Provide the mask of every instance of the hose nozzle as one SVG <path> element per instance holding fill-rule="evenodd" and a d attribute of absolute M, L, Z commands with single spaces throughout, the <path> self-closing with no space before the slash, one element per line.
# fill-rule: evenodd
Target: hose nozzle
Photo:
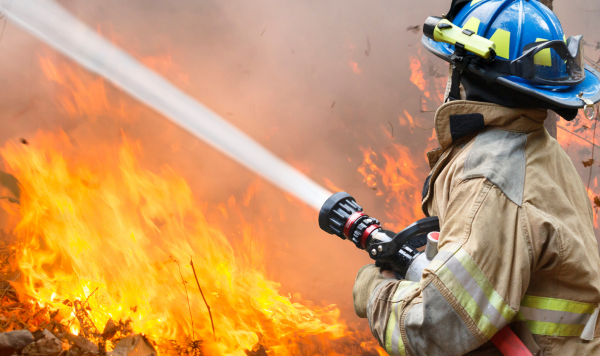
<path fill-rule="evenodd" d="M 365 249 L 367 245 L 367 241 L 369 237 L 382 234 L 386 236 L 383 232 L 379 221 L 365 214 L 362 207 L 356 203 L 355 199 L 347 193 L 343 192 L 339 192 L 334 194 L 326 200 L 321 209 L 319 215 L 319 225 L 321 229 L 330 234 L 336 235 L 343 239 L 351 240 L 359 249 Z"/>

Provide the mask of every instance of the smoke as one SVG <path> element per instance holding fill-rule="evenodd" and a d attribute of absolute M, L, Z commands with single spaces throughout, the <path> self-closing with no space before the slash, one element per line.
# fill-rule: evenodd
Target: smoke
<path fill-rule="evenodd" d="M 86 23 L 133 55 L 150 63 L 159 73 L 276 154 L 303 171 L 319 184 L 326 184 L 325 179 L 353 195 L 371 216 L 387 219 L 386 197 L 366 185 L 358 170 L 363 160 L 362 146 L 381 153 L 395 144 L 407 146 L 412 155 L 417 176 L 424 179 L 429 170 L 424 154 L 432 134 L 433 112 L 421 113 L 421 92 L 411 81 L 410 56 L 422 58 L 426 79 L 432 73 L 446 73 L 446 64 L 425 52 L 419 53 L 421 32 L 410 31 L 409 27 L 421 24 L 427 16 L 446 13 L 450 1 L 440 0 L 417 3 L 407 0 L 355 1 L 205 0 L 201 1 L 113 0 L 95 1 L 69 0 L 59 2 Z M 344 318 L 356 321 L 351 302 L 351 292 L 355 274 L 360 266 L 371 262 L 366 253 L 319 230 L 315 212 L 296 202 L 290 202 L 281 192 L 238 164 L 105 83 L 108 98 L 136 108 L 121 118 L 103 116 L 90 119 L 89 114 L 69 115 L 56 99 L 61 86 L 47 79 L 40 65 L 40 58 L 72 66 L 76 77 L 88 77 L 87 73 L 9 22 L 0 40 L 1 86 L 0 112 L 4 128 L 0 132 L 0 144 L 21 138 L 32 139 L 38 130 L 55 132 L 61 128 L 82 149 L 96 142 L 120 142 L 123 133 L 140 142 L 144 152 L 142 163 L 151 171 L 166 163 L 185 177 L 199 200 L 206 203 L 207 215 L 222 225 L 228 225 L 228 238 L 239 241 L 240 223 L 231 217 L 225 218 L 215 207 L 233 196 L 242 206 L 245 219 L 256 224 L 257 241 L 266 245 L 266 270 L 273 279 L 282 283 L 283 292 L 297 292 L 318 303 L 339 304 Z M 584 10 L 599 10 L 595 0 L 575 0 L 568 3 L 556 3 L 555 9 L 568 35 L 582 34 L 591 40 L 600 40 L 593 26 L 599 14 Z M 423 129 L 401 124 L 406 118 L 405 110 Z M 254 196 L 244 205 L 243 200 L 250 195 Z"/>

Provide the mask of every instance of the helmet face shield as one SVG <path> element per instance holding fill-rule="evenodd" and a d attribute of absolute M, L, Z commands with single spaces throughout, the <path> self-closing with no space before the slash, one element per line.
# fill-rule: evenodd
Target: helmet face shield
<path fill-rule="evenodd" d="M 572 86 L 582 83 L 585 78 L 583 41 L 582 36 L 572 36 L 565 42 L 559 40 L 538 42 L 532 43 L 524 47 L 523 53 L 521 56 L 510 63 L 510 68 L 511 74 L 519 76 L 523 78 L 539 84 L 548 85 Z"/>

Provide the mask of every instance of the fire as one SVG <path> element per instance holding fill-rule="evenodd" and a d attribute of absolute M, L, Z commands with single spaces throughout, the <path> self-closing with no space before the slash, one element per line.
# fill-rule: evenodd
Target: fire
<path fill-rule="evenodd" d="M 395 231 L 400 231 L 417 219 L 423 217 L 421 210 L 421 197 L 419 193 L 422 186 L 423 179 L 420 175 L 421 168 L 413 162 L 413 156 L 407 147 L 398 144 L 391 145 L 379 155 L 369 148 L 362 148 L 364 161 L 358 170 L 364 178 L 364 182 L 374 190 L 377 190 L 377 195 L 385 196 L 387 206 L 386 213 L 389 220 L 384 224 L 387 229 Z"/>
<path fill-rule="evenodd" d="M 435 108 L 443 104 L 447 80 L 447 69 L 441 70 L 436 66 L 440 64 L 435 64 L 429 61 L 427 57 L 423 53 L 422 48 L 418 48 L 416 55 L 409 56 L 409 68 L 411 72 L 410 80 L 424 95 L 421 100 L 422 110 L 425 105 L 425 111 L 429 111 L 428 107 Z"/>
<path fill-rule="evenodd" d="M 265 349 L 269 355 L 327 354 L 336 355 L 382 351 L 369 334 L 349 330 L 335 306 L 318 307 L 296 295 L 284 296 L 279 293 L 280 284 L 266 277 L 264 249 L 256 235 L 262 233 L 244 219 L 234 196 L 216 206 L 215 211 L 223 216 L 240 215 L 242 241 L 235 243 L 228 239 L 222 228 L 210 222 L 206 205 L 194 198 L 191 187 L 178 172 L 166 165 L 157 172 L 145 170 L 137 159 L 144 154 L 141 145 L 123 134 L 120 145 L 73 143 L 65 132 L 53 133 L 39 132 L 29 145 L 8 142 L 0 151 L 8 169 L 19 181 L 21 191 L 19 204 L 5 200 L 0 200 L 0 207 L 10 218 L 4 230 L 12 231 L 16 240 L 13 246 L 16 252 L 13 268 L 22 272 L 18 291 L 51 310 L 58 309 L 57 319 L 74 335 L 101 332 L 109 320 L 127 322 L 134 332 L 143 334 L 156 343 L 161 354 L 168 354 L 172 340 L 183 345 L 200 339 L 204 355 L 246 355 L 245 350 Z M 127 121 L 132 110 L 128 101 L 111 95 L 100 78 L 76 75 L 74 71 L 43 59 L 40 64 L 48 78 L 59 85 L 57 101 L 69 116 L 94 118 L 102 116 Z M 257 183 L 250 187 L 240 203 L 247 206 L 261 186 Z M 280 210 L 280 220 L 286 218 Z"/>
<path fill-rule="evenodd" d="M 557 121 L 557 140 L 564 150 L 570 156 L 584 183 L 594 211 L 594 226 L 597 232 L 599 228 L 599 222 L 597 210 L 600 205 L 596 174 L 598 168 L 600 140 L 596 126 L 597 121 L 586 119 L 581 109 L 579 115 L 572 121 L 568 122 L 561 119 Z M 594 177 L 593 182 L 590 177 Z"/>
<path fill-rule="evenodd" d="M 278 284 L 267 279 L 263 271 L 253 268 L 236 256 L 236 250 L 218 229 L 210 225 L 192 197 L 190 188 L 176 172 L 166 166 L 159 174 L 145 171 L 138 164 L 134 152 L 141 149 L 126 141 L 117 149 L 104 147 L 105 159 L 76 154 L 70 159 L 64 158 L 73 148 L 66 135 L 41 134 L 36 139 L 40 146 L 26 146 L 9 143 L 0 152 L 21 184 L 20 214 L 13 214 L 18 242 L 17 264 L 24 276 L 22 288 L 36 300 L 64 310 L 64 301 L 87 301 L 91 309 L 90 316 L 97 328 L 101 328 L 111 318 L 115 320 L 131 319 L 133 328 L 156 340 L 163 339 L 183 340 L 192 334 L 204 342 L 211 354 L 236 355 L 258 343 L 281 354 L 294 354 L 294 348 L 279 346 L 297 342 L 302 336 L 326 334 L 333 339 L 344 335 L 344 325 L 338 321 L 339 311 L 334 308 L 309 308 L 278 294 Z M 218 338 L 213 339 L 210 319 L 189 265 L 192 258 L 195 262 L 197 275 L 213 314 Z M 253 266 L 262 265 L 260 249 L 252 249 L 253 259 Z M 82 329 L 76 321 L 71 330 L 76 333 Z M 192 319 L 186 301 L 188 295 Z"/>
<path fill-rule="evenodd" d="M 387 129 L 382 125 L 386 138 L 392 140 L 392 144 L 381 148 L 362 147 L 363 161 L 358 170 L 367 186 L 371 188 L 377 195 L 385 199 L 385 212 L 388 218 L 384 222 L 385 228 L 394 231 L 400 231 L 416 220 L 424 217 L 421 208 L 421 194 L 424 181 L 430 171 L 425 153 L 439 146 L 431 117 L 427 117 L 411 115 L 408 110 L 403 110 L 402 114 L 398 115 L 398 124 L 413 136 L 417 132 L 421 131 L 427 135 L 425 145 L 420 145 L 419 149 L 425 148 L 422 155 L 411 151 L 408 147 L 400 143 L 394 142 L 393 131 Z M 409 68 L 411 72 L 410 80 L 423 94 L 428 104 L 436 108 L 443 103 L 447 78 L 446 73 L 442 74 L 426 57 L 419 48 L 416 54 L 410 56 Z M 433 111 L 424 109 L 421 104 L 421 111 Z"/>
<path fill-rule="evenodd" d="M 424 91 L 427 84 L 424 78 L 424 74 L 421 68 L 421 61 L 415 57 L 410 57 L 410 68 L 411 72 L 410 81 L 418 87 L 422 91 Z M 424 93 L 429 99 L 430 95 L 429 92 Z"/>

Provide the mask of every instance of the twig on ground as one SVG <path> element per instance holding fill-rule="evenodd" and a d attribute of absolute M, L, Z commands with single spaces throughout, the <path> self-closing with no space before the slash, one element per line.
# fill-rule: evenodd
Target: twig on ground
<path fill-rule="evenodd" d="M 207 302 L 200 285 L 197 276 L 193 262 L 193 258 L 191 258 L 190 264 L 192 268 L 197 285 L 200 291 L 201 295 L 208 310 L 209 316 L 211 321 L 213 333 L 213 337 L 216 342 L 216 336 L 214 323 L 211 311 L 211 309 Z"/>
<path fill-rule="evenodd" d="M 170 258 L 178 265 L 179 271 L 186 294 L 187 302 L 191 320 L 192 332 L 192 340 L 195 339 L 194 324 L 193 319 L 189 297 L 186 284 L 188 283 L 184 280 L 184 279 L 182 274 L 180 265 L 178 261 L 171 255 L 170 254 Z"/>
<path fill-rule="evenodd" d="M 86 300 L 80 305 L 85 306 L 85 303 L 86 305 L 89 299 L 98 289 L 98 287 L 96 287 L 96 289 L 90 293 L 86 299 Z"/>

